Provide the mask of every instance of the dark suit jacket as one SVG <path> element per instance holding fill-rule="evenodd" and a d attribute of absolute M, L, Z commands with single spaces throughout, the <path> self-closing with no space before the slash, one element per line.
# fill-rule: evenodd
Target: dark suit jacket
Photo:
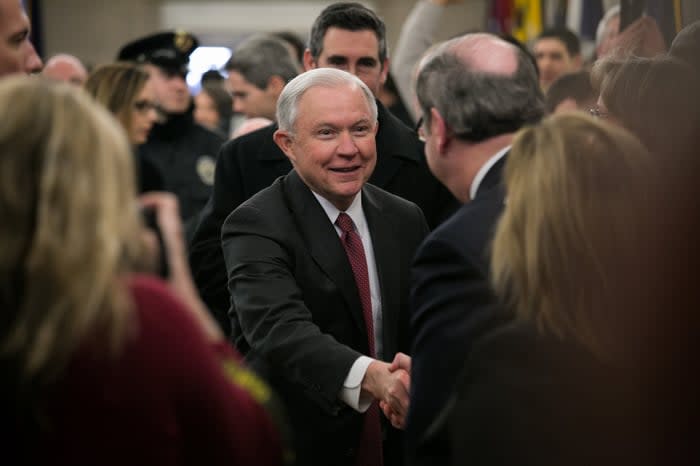
<path fill-rule="evenodd" d="M 292 171 L 236 209 L 227 219 L 222 229 L 222 241 L 232 300 L 231 322 L 236 345 L 244 353 L 249 364 L 266 377 L 285 403 L 296 438 L 298 465 L 352 464 L 360 433 L 361 415 L 337 399 L 343 382 L 355 360 L 362 354 L 368 354 L 367 334 L 353 273 L 337 232 L 321 206 L 296 172 Z M 367 184 L 362 191 L 363 208 L 372 238 L 381 290 L 384 358 L 389 361 L 397 352 L 408 349 L 408 270 L 415 250 L 428 232 L 424 217 L 416 205 Z M 398 464 L 396 456 L 401 456 L 401 446 L 391 434 L 393 446 L 387 444 L 387 464 Z"/>
<path fill-rule="evenodd" d="M 502 211 L 504 198 L 501 183 L 501 173 L 505 160 L 505 156 L 491 168 L 482 181 L 474 199 L 462 206 L 452 217 L 431 233 L 419 249 L 411 269 L 411 320 L 412 350 L 411 401 L 405 434 L 408 458 L 420 465 L 421 450 L 428 448 L 447 452 L 446 432 L 439 436 L 430 435 L 430 442 L 424 443 L 431 425 L 453 389 L 473 339 L 497 323 L 500 318 L 490 309 L 494 301 L 488 281 L 489 271 L 489 245 L 497 219 Z"/>
<path fill-rule="evenodd" d="M 222 147 L 218 157 L 213 193 L 200 215 L 200 219 L 190 246 L 190 263 L 197 286 L 204 300 L 227 334 L 229 325 L 226 314 L 229 304 L 225 267 L 221 251 L 220 235 L 223 222 L 236 207 L 259 191 L 269 186 L 273 181 L 291 170 L 291 163 L 275 143 L 272 136 L 278 126 L 272 125 L 229 142 Z M 435 179 L 428 169 L 423 152 L 423 146 L 414 133 L 392 115 L 378 102 L 377 164 L 369 182 L 383 189 L 415 203 L 422 209 L 431 228 L 447 217 L 459 206 L 455 198 Z"/>
<path fill-rule="evenodd" d="M 447 417 L 452 441 L 452 461 L 438 464 L 495 466 L 520 465 L 544 466 L 633 465 L 654 464 L 645 460 L 654 458 L 652 449 L 658 445 L 659 436 L 650 437 L 652 422 L 645 412 L 651 406 L 656 406 L 661 400 L 643 401 L 642 392 L 648 387 L 638 378 L 643 372 L 613 367 L 604 363 L 576 342 L 538 333 L 533 324 L 522 322 L 513 322 L 477 340 L 468 356 L 462 356 L 466 363 Z"/>

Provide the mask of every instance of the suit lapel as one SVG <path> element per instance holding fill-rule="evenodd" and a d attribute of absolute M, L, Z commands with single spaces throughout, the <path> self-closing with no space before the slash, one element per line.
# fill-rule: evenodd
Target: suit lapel
<path fill-rule="evenodd" d="M 362 312 L 362 308 L 353 273 L 341 242 L 335 229 L 321 206 L 294 169 L 285 179 L 285 193 L 291 208 L 296 214 L 294 217 L 298 223 L 297 226 L 313 259 L 328 277 L 337 286 L 347 303 L 354 322 L 365 337 L 367 333 Z"/>
<path fill-rule="evenodd" d="M 399 280 L 400 274 L 400 254 L 397 237 L 399 233 L 394 230 L 390 221 L 386 219 L 381 206 L 369 190 L 363 189 L 363 207 L 372 239 L 374 253 L 381 293 L 382 331 L 383 353 L 384 358 L 392 356 L 396 353 L 398 338 L 398 328 L 396 324 L 399 320 L 398 314 L 400 307 L 398 297 L 400 286 Z"/>

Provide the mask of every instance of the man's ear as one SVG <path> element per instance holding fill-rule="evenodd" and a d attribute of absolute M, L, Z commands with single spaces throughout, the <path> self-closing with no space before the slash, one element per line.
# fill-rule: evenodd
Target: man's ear
<path fill-rule="evenodd" d="M 279 129 L 273 134 L 273 139 L 274 141 L 284 153 L 293 165 L 295 162 L 296 158 L 292 150 L 293 139 L 291 135 L 288 131 Z"/>
<path fill-rule="evenodd" d="M 431 108 L 430 131 L 431 136 L 435 139 L 437 149 L 440 154 L 445 153 L 450 143 L 453 136 L 444 119 L 437 109 L 433 107 Z"/>
<path fill-rule="evenodd" d="M 283 78 L 278 75 L 272 75 L 268 80 L 267 85 L 265 91 L 274 95 L 279 96 L 281 93 L 285 85 Z"/>
<path fill-rule="evenodd" d="M 303 63 L 304 71 L 309 71 L 309 70 L 317 68 L 318 66 L 311 54 L 310 49 L 306 48 L 304 52 L 303 59 Z"/>
<path fill-rule="evenodd" d="M 389 71 L 390 71 L 390 64 L 388 56 L 384 61 L 382 65 L 382 71 L 380 77 L 380 82 L 383 86 L 387 79 Z"/>

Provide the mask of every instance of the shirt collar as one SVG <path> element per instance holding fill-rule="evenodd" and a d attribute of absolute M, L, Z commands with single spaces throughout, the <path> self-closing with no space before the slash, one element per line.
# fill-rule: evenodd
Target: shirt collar
<path fill-rule="evenodd" d="M 500 159 L 504 157 L 506 153 L 510 150 L 511 146 L 510 144 L 499 151 L 495 154 L 480 168 L 471 184 L 470 191 L 470 198 L 471 200 L 475 199 L 479 187 L 481 183 L 492 166 L 496 164 Z"/>
<path fill-rule="evenodd" d="M 361 192 L 358 192 L 350 206 L 345 212 L 346 214 L 350 216 L 354 223 L 357 231 L 363 231 L 365 220 L 362 207 L 362 199 Z M 332 203 L 312 190 L 312 193 L 319 202 L 332 224 L 334 224 L 341 211 L 335 207 Z"/>

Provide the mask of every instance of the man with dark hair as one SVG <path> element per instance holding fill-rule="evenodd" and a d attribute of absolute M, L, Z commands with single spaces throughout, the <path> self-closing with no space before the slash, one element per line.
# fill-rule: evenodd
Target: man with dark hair
<path fill-rule="evenodd" d="M 578 110 L 587 111 L 595 106 L 598 96 L 591 83 L 590 73 L 587 71 L 581 71 L 574 73 L 568 73 L 563 75 L 552 84 L 549 89 L 546 96 L 546 112 L 550 114 L 566 111 Z"/>
<path fill-rule="evenodd" d="M 286 83 L 299 74 L 300 70 L 286 45 L 282 40 L 272 36 L 254 36 L 242 43 L 234 52 L 232 56 L 225 66 L 228 76 L 228 85 L 233 97 L 233 107 L 235 112 L 243 114 L 248 118 L 263 117 L 274 121 L 277 100 Z"/>
<path fill-rule="evenodd" d="M 536 59 L 539 72 L 540 84 L 543 91 L 546 92 L 551 84 L 563 74 L 574 72 L 581 69 L 582 63 L 580 40 L 577 35 L 568 29 L 564 28 L 552 28 L 542 32 L 537 39 L 533 47 L 533 51 Z"/>
<path fill-rule="evenodd" d="M 218 158 L 214 193 L 203 211 L 190 248 L 190 261 L 200 293 L 226 331 L 231 327 L 227 313 L 230 304 L 226 281 L 226 274 L 221 248 L 221 226 L 228 215 L 239 205 L 254 194 L 270 185 L 275 179 L 288 173 L 292 165 L 272 139 L 277 126 L 272 125 L 232 140 L 223 146 Z M 354 74 L 364 82 L 375 95 L 386 78 L 388 64 L 384 23 L 374 12 L 358 3 L 337 3 L 329 6 L 322 11 L 312 27 L 310 46 L 304 53 L 304 69 L 308 70 L 321 67 L 339 68 Z M 381 103 L 377 103 L 379 128 L 376 134 L 377 164 L 368 182 L 415 203 L 422 209 L 430 226 L 434 227 L 456 209 L 458 203 L 430 172 L 426 164 L 423 148 L 416 134 L 387 111 Z"/>
<path fill-rule="evenodd" d="M 491 34 L 473 33 L 451 40 L 439 46 L 421 61 L 415 92 L 423 115 L 421 130 L 426 141 L 425 150 L 430 170 L 464 205 L 448 220 L 431 233 L 418 250 L 411 271 L 411 356 L 393 366 L 411 370 L 411 401 L 406 428 L 407 457 L 415 464 L 448 464 L 449 447 L 445 431 L 440 423 L 440 413 L 446 406 L 472 341 L 498 322 L 500 318 L 492 307 L 493 299 L 489 286 L 488 247 L 495 223 L 505 204 L 501 184 L 501 174 L 513 136 L 521 126 L 538 122 L 543 113 L 543 100 L 534 66 L 525 52 Z"/>
<path fill-rule="evenodd" d="M 139 147 L 139 155 L 155 166 L 162 175 L 166 190 L 177 195 L 182 217 L 186 222 L 194 217 L 205 204 L 210 194 L 214 176 L 215 156 L 224 140 L 221 136 L 195 123 L 193 117 L 193 102 L 185 80 L 190 54 L 198 47 L 199 41 L 189 33 L 179 31 L 157 33 L 131 42 L 122 47 L 118 54 L 118 60 L 140 63 L 149 74 L 162 114 L 162 120 L 155 124 L 146 143 Z"/>
<path fill-rule="evenodd" d="M 20 0 L 0 0 L 0 76 L 18 73 L 35 73 L 41 70 L 42 62 L 30 40 L 31 25 Z"/>

